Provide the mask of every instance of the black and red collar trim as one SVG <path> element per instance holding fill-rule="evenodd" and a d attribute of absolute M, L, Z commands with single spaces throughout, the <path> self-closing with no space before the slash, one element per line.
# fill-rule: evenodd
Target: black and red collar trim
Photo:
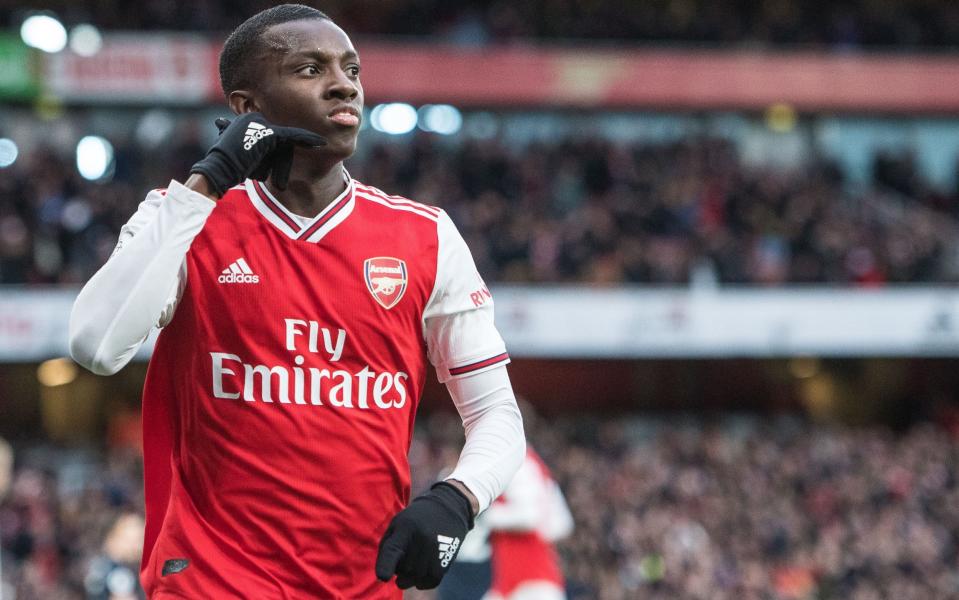
<path fill-rule="evenodd" d="M 273 198 L 272 194 L 268 191 L 263 183 L 255 180 L 251 180 L 252 185 L 262 200 L 264 205 L 278 218 L 282 221 L 292 230 L 296 231 L 300 229 L 300 225 L 292 218 L 280 203 Z"/>
<path fill-rule="evenodd" d="M 272 194 L 262 182 L 251 180 L 246 181 L 245 186 L 252 204 L 263 217 L 288 237 L 296 240 L 317 242 L 347 217 L 352 211 L 355 204 L 355 182 L 344 169 L 344 176 L 347 186 L 343 193 L 308 223 L 302 225 Z"/>

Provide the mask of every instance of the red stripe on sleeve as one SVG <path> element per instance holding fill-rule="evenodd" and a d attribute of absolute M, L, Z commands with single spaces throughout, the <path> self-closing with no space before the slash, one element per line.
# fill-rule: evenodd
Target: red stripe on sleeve
<path fill-rule="evenodd" d="M 465 374 L 488 367 L 500 362 L 503 362 L 509 359 L 508 353 L 504 352 L 504 353 L 485 359 L 481 361 L 458 367 L 449 370 L 450 374 L 454 376 Z"/>

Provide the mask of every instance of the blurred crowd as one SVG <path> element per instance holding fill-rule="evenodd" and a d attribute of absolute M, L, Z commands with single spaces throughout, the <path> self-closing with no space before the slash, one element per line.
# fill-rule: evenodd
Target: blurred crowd
<path fill-rule="evenodd" d="M 849 0 L 824 4 L 807 0 L 791 2 L 780 0 L 713 2 L 706 0 L 611 0 L 587 2 L 572 0 L 535 0 L 512 2 L 505 0 L 472 0 L 453 2 L 438 0 L 305 0 L 309 4 L 325 11 L 353 35 L 416 35 L 470 45 L 533 39 L 687 43 L 695 44 L 792 45 L 845 49 L 864 47 L 893 47 L 900 49 L 931 47 L 954 47 L 959 45 L 959 6 L 949 0 Z M 132 2 L 124 0 L 50 0 L 36 6 L 54 10 L 70 24 L 88 22 L 110 29 L 151 30 L 161 29 L 227 32 L 256 12 L 277 3 L 265 0 L 198 0 L 188 3 L 159 0 Z M 24 3 L 0 0 L 0 25 L 17 26 L 25 10 Z"/>
<path fill-rule="evenodd" d="M 924 421 L 901 433 L 878 426 L 854 427 L 815 425 L 793 417 L 728 416 L 716 422 L 702 418 L 579 418 L 528 419 L 527 433 L 565 491 L 576 522 L 575 534 L 558 544 L 571 600 L 628 600 L 633 598 L 687 600 L 922 600 L 959 597 L 959 433 Z M 0 503 L 4 598 L 23 600 L 133 600 L 143 597 L 134 579 L 142 543 L 141 472 L 136 454 L 114 450 L 105 455 L 36 446 L 18 449 L 9 491 Z M 421 420 L 410 454 L 415 489 L 423 489 L 455 463 L 461 443 L 461 427 L 453 414 L 434 413 Z M 430 599 L 433 594 L 413 592 L 411 599 Z"/>
<path fill-rule="evenodd" d="M 559 543 L 571 600 L 806 600 L 917 600 L 959 598 L 959 436 L 927 423 L 897 434 L 881 427 L 853 428 L 814 425 L 789 418 L 730 418 L 718 423 L 613 419 L 575 418 L 526 423 L 530 440 L 547 462 L 564 491 L 577 523 L 573 536 Z M 448 439 L 457 424 L 439 418 L 428 425 L 429 436 L 419 438 L 412 454 L 414 472 L 438 472 L 456 458 L 457 441 Z"/>
<path fill-rule="evenodd" d="M 692 282 L 769 285 L 816 283 L 874 286 L 887 283 L 952 282 L 959 279 L 958 193 L 938 191 L 924 185 L 909 154 L 876 156 L 873 184 L 851 191 L 837 165 L 816 159 L 797 169 L 746 164 L 733 143 L 718 138 L 694 137 L 671 143 L 620 143 L 598 138 L 569 138 L 517 147 L 496 139 L 451 141 L 420 133 L 408 143 L 368 143 L 347 166 L 360 181 L 448 210 L 469 244 L 481 273 L 491 282 L 631 283 L 683 285 Z M 164 150 L 143 151 L 134 146 L 120 146 L 110 182 L 90 183 L 79 177 L 73 163 L 50 149 L 31 152 L 0 173 L 0 283 L 83 283 L 110 255 L 118 232 L 150 187 L 163 186 L 173 177 L 182 180 L 205 149 L 189 138 Z"/>
<path fill-rule="evenodd" d="M 378 146 L 356 170 L 373 185 L 447 209 L 462 231 L 484 276 L 494 281 L 685 284 L 694 281 L 742 284 L 824 283 L 878 285 L 888 282 L 952 282 L 959 274 L 954 247 L 956 194 L 946 197 L 923 187 L 908 156 L 877 156 L 876 184 L 853 194 L 846 191 L 840 169 L 827 161 L 814 161 L 798 169 L 745 165 L 733 143 L 720 139 L 695 137 L 671 144 L 619 144 L 599 139 L 568 139 L 516 148 L 494 141 L 466 143 L 452 152 L 434 143 L 434 138 L 421 137 L 411 146 Z M 895 188 L 882 178 L 886 161 L 910 175 L 911 188 Z"/>
<path fill-rule="evenodd" d="M 119 449 L 107 453 L 34 445 L 17 451 L 9 486 L 1 485 L 5 475 L 0 473 L 0 596 L 5 600 L 141 600 L 143 595 L 138 582 L 139 563 L 143 545 L 142 460 L 138 453 Z M 3 467 L 2 455 L 10 448 L 0 439 L 0 471 Z"/>

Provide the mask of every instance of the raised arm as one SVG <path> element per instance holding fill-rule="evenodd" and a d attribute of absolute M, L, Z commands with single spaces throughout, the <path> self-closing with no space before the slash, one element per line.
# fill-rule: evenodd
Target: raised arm
<path fill-rule="evenodd" d="M 109 375 L 117 372 L 130 361 L 154 327 L 162 327 L 171 319 L 187 278 L 185 255 L 196 235 L 200 232 L 215 204 L 212 197 L 195 190 L 209 191 L 204 176 L 194 175 L 188 181 L 189 187 L 172 180 L 168 189 L 151 191 L 136 212 L 122 228 L 117 246 L 110 258 L 85 285 L 75 301 L 70 318 L 69 337 L 71 355 L 79 363 L 96 374 Z"/>
<path fill-rule="evenodd" d="M 71 354 L 77 362 L 97 374 L 108 375 L 118 371 L 129 362 L 154 327 L 161 327 L 169 322 L 186 282 L 185 254 L 215 206 L 215 200 L 249 177 L 260 179 L 270 178 L 281 187 L 285 186 L 290 170 L 294 146 L 317 147 L 327 144 L 324 138 L 306 130 L 269 124 L 260 113 L 250 112 L 239 116 L 232 121 L 221 119 L 215 121 L 221 135 L 204 157 L 192 167 L 190 177 L 184 186 L 174 181 L 166 191 L 153 191 L 121 231 L 119 243 L 113 255 L 82 289 L 72 309 L 69 331 Z M 255 121 L 261 134 L 256 139 L 248 140 L 247 129 Z"/>

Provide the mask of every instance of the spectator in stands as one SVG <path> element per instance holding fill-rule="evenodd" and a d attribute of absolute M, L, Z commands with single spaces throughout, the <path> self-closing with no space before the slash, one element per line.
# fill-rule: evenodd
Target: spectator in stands
<path fill-rule="evenodd" d="M 136 600 L 146 598 L 138 579 L 139 565 L 143 549 L 145 521 L 139 513 L 125 513 L 118 517 L 108 533 L 103 545 L 103 552 L 91 561 L 84 583 L 88 600 Z"/>

